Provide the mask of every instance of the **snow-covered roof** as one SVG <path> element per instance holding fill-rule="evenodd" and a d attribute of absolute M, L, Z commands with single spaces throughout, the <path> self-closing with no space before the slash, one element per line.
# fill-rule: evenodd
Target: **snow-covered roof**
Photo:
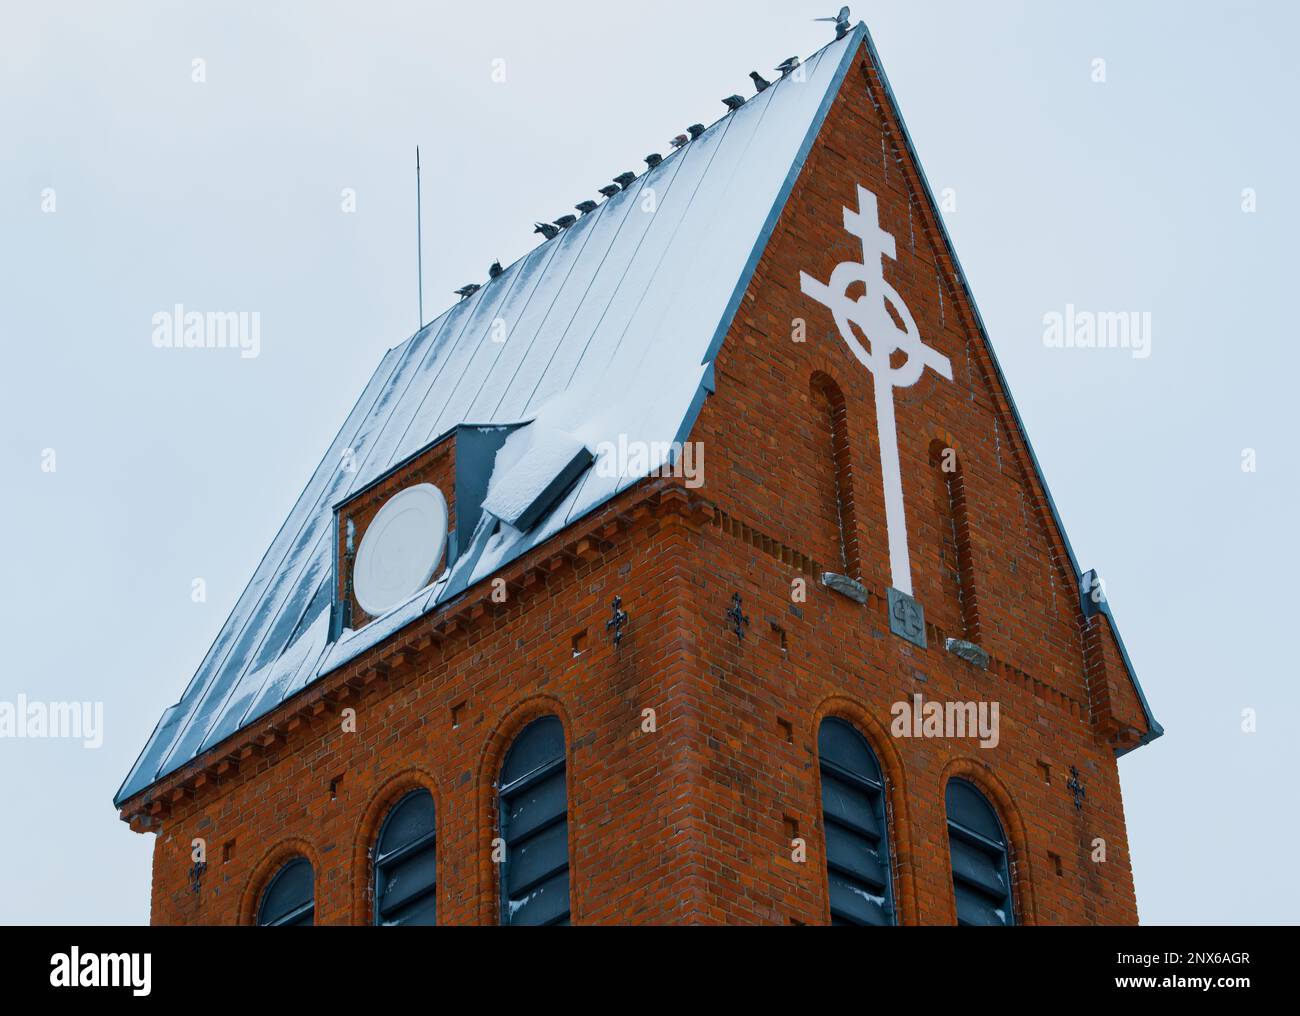
<path fill-rule="evenodd" d="M 179 702 L 168 708 L 116 797 L 119 804 L 185 764 L 398 629 L 546 540 L 664 463 L 652 458 L 596 462 L 552 510 L 522 530 L 513 527 L 550 480 L 538 467 L 571 468 L 577 451 L 637 443 L 661 449 L 686 438 L 712 381 L 712 363 L 765 245 L 865 31 L 862 25 L 806 60 L 803 74 L 783 77 L 607 201 L 387 353 L 273 542 Z M 333 507 L 442 434 L 463 423 L 527 425 L 512 431 L 497 456 L 484 514 L 466 549 L 432 586 L 358 631 L 345 630 L 332 640 Z"/>

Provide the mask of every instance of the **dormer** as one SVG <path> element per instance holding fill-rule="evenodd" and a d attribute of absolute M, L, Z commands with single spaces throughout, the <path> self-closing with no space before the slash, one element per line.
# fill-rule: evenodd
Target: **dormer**
<path fill-rule="evenodd" d="M 334 635 L 346 628 L 358 630 L 429 588 L 453 566 L 466 549 L 480 517 L 497 451 L 518 425 L 477 425 L 461 424 L 379 475 L 334 507 Z"/>

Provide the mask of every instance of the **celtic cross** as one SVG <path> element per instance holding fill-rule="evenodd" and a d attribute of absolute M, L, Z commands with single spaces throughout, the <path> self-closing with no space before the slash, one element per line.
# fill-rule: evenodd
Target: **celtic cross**
<path fill-rule="evenodd" d="M 882 257 L 896 258 L 895 237 L 880 228 L 876 196 L 859 185 L 857 189 L 859 211 L 844 208 L 844 228 L 862 241 L 862 262 L 840 262 L 826 284 L 801 271 L 801 291 L 826 306 L 832 313 L 840 334 L 854 355 L 873 374 L 892 583 L 895 588 L 911 597 L 912 589 L 894 403 L 893 389 L 915 385 L 927 366 L 948 380 L 953 378 L 949 359 L 923 342 L 910 312 L 898 293 L 884 280 Z M 856 299 L 849 298 L 849 290 L 860 283 L 865 289 Z M 907 355 L 901 365 L 893 366 L 890 359 L 899 351 Z M 861 344 L 853 326 L 866 338 L 869 349 Z"/>

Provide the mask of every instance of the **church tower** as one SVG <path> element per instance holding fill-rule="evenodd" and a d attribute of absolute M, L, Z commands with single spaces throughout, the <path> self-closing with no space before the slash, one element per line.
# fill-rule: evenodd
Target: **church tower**
<path fill-rule="evenodd" d="M 1116 758 L 1160 736 L 1096 576 L 1076 561 L 866 27 L 859 24 L 633 178 L 385 355 L 179 702 L 167 710 L 114 801 L 133 830 L 155 835 L 152 913 L 154 923 L 371 924 L 1123 924 L 1138 920 Z"/>

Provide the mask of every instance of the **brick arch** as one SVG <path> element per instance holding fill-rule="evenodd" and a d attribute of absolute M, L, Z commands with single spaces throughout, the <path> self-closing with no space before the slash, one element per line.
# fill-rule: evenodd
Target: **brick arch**
<path fill-rule="evenodd" d="M 270 880 L 287 861 L 300 856 L 306 858 L 311 865 L 313 874 L 314 923 L 319 923 L 321 895 L 320 890 L 322 875 L 319 852 L 313 843 L 301 837 L 291 837 L 279 841 L 264 852 L 254 867 L 242 894 L 238 912 L 238 923 L 242 925 L 256 925 L 257 913 L 262 895 Z"/>
<path fill-rule="evenodd" d="M 417 789 L 427 790 L 432 796 L 435 809 L 435 828 L 441 830 L 444 825 L 442 799 L 435 776 L 423 767 L 412 766 L 388 778 L 370 793 L 357 826 L 352 853 L 352 924 L 357 925 L 373 924 L 373 861 L 371 851 L 384 821 L 395 804 L 408 793 Z M 442 908 L 442 899 L 444 859 L 439 831 L 435 848 L 435 872 L 440 912 Z"/>
<path fill-rule="evenodd" d="M 939 786 L 942 800 L 946 795 L 948 783 L 954 778 L 964 779 L 982 792 L 995 810 L 1007 836 L 1012 885 L 1012 900 L 1018 923 L 1029 926 L 1037 924 L 1037 918 L 1027 828 L 1018 808 L 1005 785 L 996 775 L 988 764 L 969 757 L 958 757 L 949 761 L 940 775 Z M 947 896 L 950 923 L 956 924 L 956 904 L 951 888 L 951 874 L 949 870 L 947 881 L 949 888 Z M 945 845 L 947 832 L 946 804 L 943 806 Z"/>
<path fill-rule="evenodd" d="M 836 408 L 844 406 L 845 402 L 842 385 L 836 378 L 833 371 L 817 368 L 810 373 L 808 385 L 809 392 L 813 394 L 825 394 Z"/>
<path fill-rule="evenodd" d="M 507 751 L 518 735 L 530 722 L 553 714 L 560 720 L 564 733 L 566 756 L 565 764 L 569 862 L 571 923 L 578 924 L 582 895 L 578 876 L 575 838 L 579 824 L 574 807 L 573 723 L 568 710 L 560 699 L 550 694 L 531 694 L 519 699 L 500 718 L 485 742 L 481 753 L 478 774 L 478 806 L 477 827 L 484 839 L 479 846 L 478 883 L 480 924 L 491 926 L 498 924 L 500 903 L 497 866 L 492 862 L 490 842 L 496 835 L 497 779 Z"/>
<path fill-rule="evenodd" d="M 820 376 L 828 380 L 842 391 L 847 390 L 849 386 L 849 382 L 843 375 L 841 366 L 837 364 L 825 355 L 820 354 L 808 356 L 805 368 L 809 371 L 809 387 L 811 387 L 812 380 Z M 849 351 L 841 344 L 844 354 L 851 358 Z"/>
<path fill-rule="evenodd" d="M 892 865 L 896 876 L 895 897 L 899 907 L 899 925 L 919 923 L 911 831 L 911 818 L 903 758 L 887 728 L 878 721 L 873 711 L 858 699 L 842 693 L 835 693 L 824 699 L 813 713 L 810 733 L 813 758 L 813 814 L 820 818 L 822 807 L 820 795 L 820 760 L 818 750 L 818 736 L 822 722 L 828 718 L 839 718 L 853 725 L 867 741 L 880 764 L 885 780 L 889 813 L 887 827 Z M 824 914 L 829 914 L 829 892 L 823 828 L 823 862 L 819 865 L 821 896 Z"/>

